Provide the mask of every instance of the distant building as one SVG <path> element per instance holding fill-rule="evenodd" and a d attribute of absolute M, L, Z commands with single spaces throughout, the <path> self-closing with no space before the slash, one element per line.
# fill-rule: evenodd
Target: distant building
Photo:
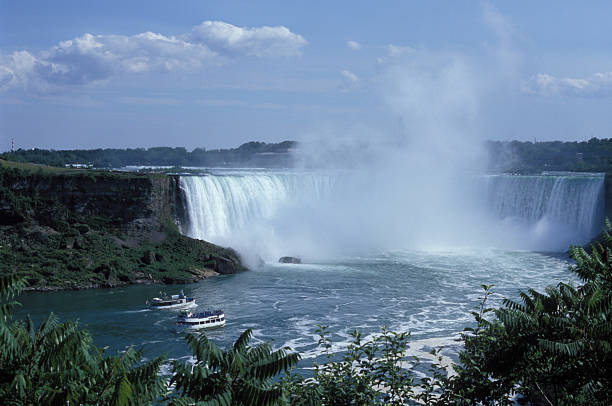
<path fill-rule="evenodd" d="M 65 164 L 65 167 L 70 168 L 91 168 L 94 166 L 91 164 L 76 163 L 74 164 Z"/>
<path fill-rule="evenodd" d="M 580 162 L 584 161 L 583 160 L 583 156 L 584 154 L 580 152 L 579 152 L 577 153 L 576 154 L 576 160 Z"/>

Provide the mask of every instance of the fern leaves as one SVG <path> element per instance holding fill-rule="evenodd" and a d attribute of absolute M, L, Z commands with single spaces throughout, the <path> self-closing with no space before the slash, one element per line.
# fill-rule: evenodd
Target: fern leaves
<path fill-rule="evenodd" d="M 252 330 L 247 330 L 242 333 L 231 347 L 224 351 L 211 342 L 202 334 L 198 336 L 190 334 L 186 339 L 196 358 L 195 365 L 184 364 L 177 361 L 173 363 L 173 376 L 170 384 L 175 384 L 177 394 L 191 399 L 198 405 L 246 405 L 261 406 L 278 404 L 282 397 L 282 390 L 272 387 L 271 379 L 283 372 L 287 371 L 297 364 L 300 355 L 293 353 L 288 353 L 286 349 L 273 351 L 268 342 L 252 348 L 249 344 L 252 334 Z M 173 400 L 171 404 L 180 404 L 180 400 Z"/>
<path fill-rule="evenodd" d="M 142 405 L 154 403 L 166 387 L 158 371 L 164 359 L 158 358 L 148 363 L 142 363 L 142 353 L 130 349 L 120 356 L 103 358 L 103 351 L 94 346 L 91 336 L 74 322 L 61 322 L 53 313 L 36 329 L 29 318 L 22 323 L 10 320 L 10 308 L 3 304 L 0 322 L 0 404 L 89 404 Z M 0 276 L 0 297 L 4 300 L 14 297 L 25 285 L 23 279 L 14 275 Z"/>

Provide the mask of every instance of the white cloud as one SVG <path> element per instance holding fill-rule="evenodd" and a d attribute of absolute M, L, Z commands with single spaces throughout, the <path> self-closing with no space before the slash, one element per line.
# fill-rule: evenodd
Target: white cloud
<path fill-rule="evenodd" d="M 386 48 L 387 48 L 387 53 L 389 57 L 398 57 L 403 55 L 410 54 L 415 52 L 415 49 L 411 47 L 407 46 L 400 46 L 392 44 L 388 44 Z"/>
<path fill-rule="evenodd" d="M 342 70 L 340 73 L 344 78 L 353 83 L 355 83 L 359 81 L 359 77 L 350 71 L 346 70 Z"/>
<path fill-rule="evenodd" d="M 225 53 L 261 57 L 267 56 L 272 57 L 300 55 L 300 49 L 308 43 L 302 36 L 292 32 L 284 26 L 247 28 L 239 27 L 220 21 L 206 21 L 193 28 L 192 32 L 189 37 L 191 41 L 204 44 L 221 53 Z"/>
<path fill-rule="evenodd" d="M 558 95 L 568 96 L 599 97 L 612 96 L 612 72 L 604 72 L 602 73 L 596 73 L 586 78 L 560 78 L 547 74 L 538 74 L 528 81 L 524 83 L 522 88 L 525 93 L 538 94 L 547 96 Z"/>
<path fill-rule="evenodd" d="M 7 56 L 0 55 L 0 89 L 3 89 L 15 87 L 23 87 L 27 86 L 29 73 L 35 69 L 37 62 L 36 58 L 26 51 L 19 51 Z"/>
<path fill-rule="evenodd" d="M 266 57 L 299 55 L 299 49 L 308 43 L 305 39 L 284 27 L 270 27 L 244 28 L 221 22 L 211 22 L 207 21 L 195 27 L 190 33 L 176 37 L 150 32 L 146 32 L 131 36 L 117 35 L 94 35 L 87 33 L 80 37 L 61 42 L 51 48 L 36 55 L 23 50 L 7 55 L 0 55 L 0 90 L 19 89 L 41 91 L 68 85 L 82 85 L 104 81 L 115 75 L 127 73 L 136 74 L 149 71 L 172 71 L 176 70 L 191 71 L 212 65 L 220 65 L 242 56 Z"/>
<path fill-rule="evenodd" d="M 350 49 L 355 50 L 360 50 L 361 48 L 361 44 L 355 41 L 349 40 L 351 41 L 347 41 L 347 45 Z"/>
<path fill-rule="evenodd" d="M 409 46 L 403 46 L 391 44 L 388 44 L 385 48 L 387 56 L 377 58 L 377 62 L 383 64 L 389 62 L 393 59 L 402 57 L 408 55 L 413 55 L 416 51 L 415 49 Z"/>

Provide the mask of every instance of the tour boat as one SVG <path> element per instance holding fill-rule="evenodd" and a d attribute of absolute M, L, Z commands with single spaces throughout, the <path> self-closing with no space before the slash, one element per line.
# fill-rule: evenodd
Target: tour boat
<path fill-rule="evenodd" d="M 177 327 L 183 328 L 194 329 L 218 327 L 225 325 L 225 316 L 223 311 L 219 310 L 215 310 L 213 311 L 209 311 L 194 313 L 186 311 L 182 311 L 179 315 L 176 323 Z"/>
<path fill-rule="evenodd" d="M 153 298 L 151 302 L 147 301 L 147 305 L 149 305 L 151 309 L 166 309 L 187 308 L 196 306 L 195 298 L 187 297 L 184 294 L 182 290 L 180 293 L 181 294 L 168 296 L 162 293 L 161 298 L 157 297 Z"/>

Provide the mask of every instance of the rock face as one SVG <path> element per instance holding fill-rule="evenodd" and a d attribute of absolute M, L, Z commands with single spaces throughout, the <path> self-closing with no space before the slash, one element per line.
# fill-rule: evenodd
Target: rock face
<path fill-rule="evenodd" d="M 217 274 L 235 273 L 245 269 L 235 251 L 181 235 L 176 225 L 180 214 L 180 198 L 177 178 L 158 174 L 133 174 L 92 171 L 74 171 L 51 168 L 40 170 L 6 169 L 0 161 L 0 217 L 5 221 L 0 221 L 0 273 L 26 271 L 31 290 L 46 290 L 120 286 L 131 283 L 189 283 Z"/>
<path fill-rule="evenodd" d="M 174 214 L 174 188 L 171 184 L 175 179 L 162 175 L 114 174 L 110 172 L 102 172 L 94 174 L 45 174 L 31 173 L 19 175 L 15 174 L 8 181 L 8 185 L 16 195 L 33 197 L 37 200 L 49 202 L 69 212 L 71 217 L 83 217 L 87 222 L 93 217 L 105 221 L 104 228 L 141 240 L 155 238 L 155 233 L 160 229 L 160 221 L 165 218 L 171 218 Z M 88 224 L 77 224 L 80 232 L 87 232 Z"/>
<path fill-rule="evenodd" d="M 604 206 L 605 216 L 611 220 L 612 220 L 612 174 L 605 174 L 605 185 Z"/>
<path fill-rule="evenodd" d="M 284 256 L 280 258 L 278 262 L 281 263 L 302 264 L 301 263 L 301 259 L 297 257 L 285 256 Z"/>

